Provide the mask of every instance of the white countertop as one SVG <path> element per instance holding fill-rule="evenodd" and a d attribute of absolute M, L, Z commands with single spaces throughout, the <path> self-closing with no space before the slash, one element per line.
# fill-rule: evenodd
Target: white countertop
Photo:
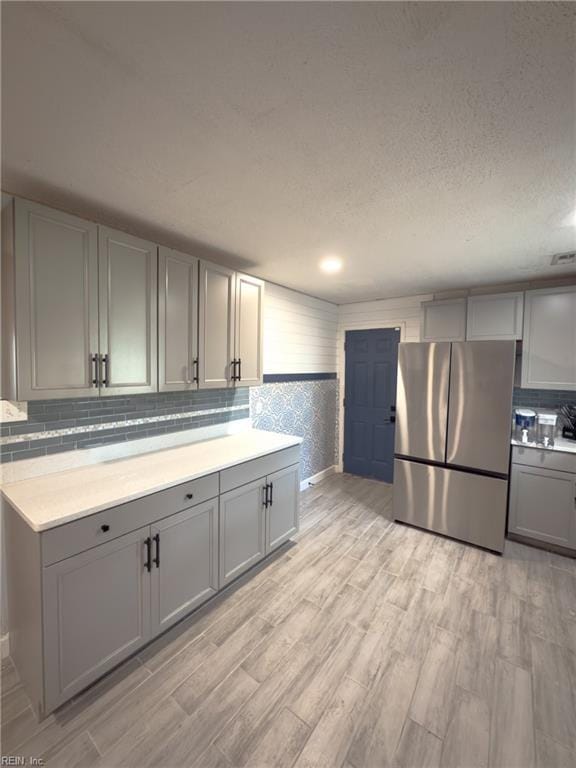
<path fill-rule="evenodd" d="M 250 429 L 237 434 L 85 467 L 54 473 L 3 485 L 1 491 L 5 498 L 37 533 L 111 507 L 227 468 L 264 455 L 300 444 L 300 437 Z"/>
<path fill-rule="evenodd" d="M 524 443 L 513 438 L 511 440 L 512 445 L 524 448 L 529 448 L 539 450 L 572 453 L 576 453 L 576 441 L 569 440 L 565 438 L 559 437 L 555 439 L 554 446 L 545 446 L 534 442 Z"/>

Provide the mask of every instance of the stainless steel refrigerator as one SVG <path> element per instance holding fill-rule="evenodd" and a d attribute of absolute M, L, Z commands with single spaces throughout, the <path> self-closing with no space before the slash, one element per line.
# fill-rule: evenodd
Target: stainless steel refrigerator
<path fill-rule="evenodd" d="M 512 401 L 515 357 L 515 341 L 463 342 L 403 343 L 399 345 L 394 475 L 394 519 L 500 552 L 504 549 L 508 487 Z"/>

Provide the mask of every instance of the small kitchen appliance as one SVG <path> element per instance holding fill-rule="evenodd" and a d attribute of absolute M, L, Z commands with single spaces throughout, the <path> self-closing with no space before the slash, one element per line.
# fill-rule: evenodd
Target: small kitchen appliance
<path fill-rule="evenodd" d="M 538 413 L 538 443 L 542 444 L 545 447 L 552 447 L 554 444 L 554 438 L 556 430 L 557 417 L 557 413 Z"/>
<path fill-rule="evenodd" d="M 536 412 L 530 409 L 519 408 L 521 409 L 515 409 L 515 429 L 514 436 L 517 441 L 524 443 L 535 442 Z"/>

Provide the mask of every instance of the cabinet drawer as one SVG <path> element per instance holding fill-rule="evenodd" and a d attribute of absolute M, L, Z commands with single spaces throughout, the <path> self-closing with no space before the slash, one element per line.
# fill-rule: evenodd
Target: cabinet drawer
<path fill-rule="evenodd" d="M 218 472 L 205 477 L 175 486 L 170 488 L 57 527 L 41 534 L 42 560 L 44 566 L 54 563 L 117 537 L 219 495 Z"/>
<path fill-rule="evenodd" d="M 545 468 L 553 470 L 576 473 L 576 454 L 562 452 L 536 448 L 519 446 L 513 446 L 512 455 L 512 463 L 539 468 Z"/>
<path fill-rule="evenodd" d="M 235 466 L 220 472 L 220 492 L 223 493 L 248 483 L 284 468 L 299 462 L 300 458 L 300 446 L 297 445 Z"/>

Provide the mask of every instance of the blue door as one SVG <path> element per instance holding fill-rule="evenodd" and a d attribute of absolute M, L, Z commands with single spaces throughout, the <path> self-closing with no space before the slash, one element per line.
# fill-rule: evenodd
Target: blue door
<path fill-rule="evenodd" d="M 393 478 L 394 438 L 398 345 L 400 338 L 400 329 L 374 329 L 372 330 L 346 331 L 345 348 L 344 450 L 344 472 L 374 478 L 391 483 Z"/>

